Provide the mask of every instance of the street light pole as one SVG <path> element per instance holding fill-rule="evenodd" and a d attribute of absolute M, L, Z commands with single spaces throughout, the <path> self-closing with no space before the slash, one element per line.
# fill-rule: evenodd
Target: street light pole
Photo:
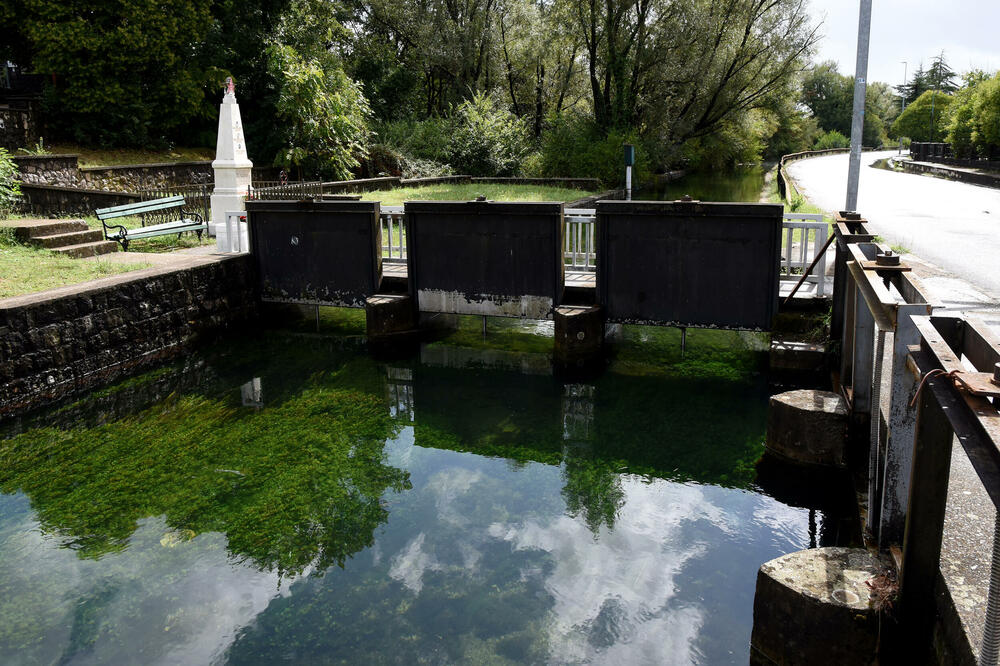
<path fill-rule="evenodd" d="M 904 75 L 903 84 L 900 89 L 901 104 L 901 108 L 900 117 L 905 109 L 905 88 L 907 81 L 907 61 L 901 61 L 904 66 Z M 903 146 L 903 137 L 900 133 L 899 140 L 899 155 L 901 155 Z"/>
<path fill-rule="evenodd" d="M 852 119 L 851 143 L 846 206 L 846 211 L 857 211 L 857 204 L 865 105 L 871 18 L 872 0 L 860 0 L 860 8 L 857 51 Z"/>

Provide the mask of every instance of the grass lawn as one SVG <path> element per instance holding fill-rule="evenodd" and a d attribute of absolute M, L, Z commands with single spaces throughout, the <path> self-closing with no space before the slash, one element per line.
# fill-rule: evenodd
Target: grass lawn
<path fill-rule="evenodd" d="M 179 162 L 213 160 L 215 156 L 215 148 L 176 148 L 160 150 L 122 149 L 100 149 L 83 147 L 75 144 L 59 143 L 50 145 L 45 144 L 43 148 L 52 154 L 78 154 L 80 167 L 94 167 L 167 162 Z"/>
<path fill-rule="evenodd" d="M 400 205 L 409 200 L 433 200 L 466 201 L 473 200 L 478 196 L 486 196 L 488 200 L 503 201 L 573 201 L 594 194 L 594 192 L 568 188 L 532 185 L 487 184 L 471 183 L 469 184 L 443 184 L 372 191 L 361 194 L 364 200 L 380 201 L 383 205 Z"/>
<path fill-rule="evenodd" d="M 88 281 L 116 274 L 147 268 L 151 265 L 147 263 L 123 265 L 100 260 L 86 260 L 69 258 L 51 251 L 18 244 L 10 230 L 0 228 L 0 299 Z"/>

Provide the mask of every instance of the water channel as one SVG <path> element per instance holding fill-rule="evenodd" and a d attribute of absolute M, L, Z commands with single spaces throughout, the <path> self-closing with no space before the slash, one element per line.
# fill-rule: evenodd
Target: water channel
<path fill-rule="evenodd" d="M 758 164 L 739 168 L 728 172 L 689 172 L 678 180 L 654 183 L 648 186 L 641 185 L 634 195 L 635 200 L 674 200 L 686 195 L 701 201 L 742 202 L 758 202 L 764 185 L 765 169 Z"/>
<path fill-rule="evenodd" d="M 809 507 L 779 488 L 763 486 L 754 465 L 761 455 L 769 387 L 761 362 L 766 336 L 722 331 L 690 331 L 683 356 L 677 330 L 627 326 L 615 338 L 607 369 L 593 380 L 565 380 L 551 374 L 549 326 L 492 319 L 485 340 L 477 318 L 462 319 L 410 356 L 380 361 L 365 349 L 363 313 L 329 309 L 314 321 L 224 341 L 177 363 L 0 429 L 0 655 L 4 664 L 188 664 L 359 663 L 746 664 L 756 573 L 760 563 L 809 545 L 843 543 L 852 539 L 839 506 Z"/>

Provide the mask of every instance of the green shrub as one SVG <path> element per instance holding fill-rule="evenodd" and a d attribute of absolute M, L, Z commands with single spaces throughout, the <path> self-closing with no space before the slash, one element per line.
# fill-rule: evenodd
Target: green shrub
<path fill-rule="evenodd" d="M 383 144 L 391 147 L 408 158 L 447 164 L 450 158 L 450 143 L 455 127 L 452 118 L 432 117 L 424 120 L 406 119 L 382 124 L 376 128 L 376 133 Z"/>
<path fill-rule="evenodd" d="M 825 133 L 818 138 L 814 146 L 814 150 L 842 149 L 850 147 L 850 139 L 838 131 L 834 130 Z"/>
<path fill-rule="evenodd" d="M 651 171 L 648 152 L 634 131 L 611 130 L 606 136 L 585 116 L 573 114 L 565 114 L 552 119 L 550 129 L 543 134 L 540 158 L 531 166 L 539 170 L 539 175 L 547 177 L 597 177 L 607 186 L 616 186 L 624 184 L 624 167 L 623 144 L 636 145 L 636 164 L 633 170 L 634 183 L 640 183 L 647 179 Z"/>
<path fill-rule="evenodd" d="M 20 183 L 17 166 L 6 149 L 0 148 L 0 218 L 6 218 L 14 208 L 21 194 Z"/>
<path fill-rule="evenodd" d="M 412 176 L 442 175 L 455 172 L 477 176 L 512 176 L 521 173 L 521 163 L 529 151 L 528 134 L 524 121 L 485 94 L 477 93 L 474 97 L 462 103 L 447 117 L 433 117 L 423 120 L 402 120 L 382 124 L 376 131 L 382 143 L 398 152 L 408 165 L 403 175 Z"/>
<path fill-rule="evenodd" d="M 457 109 L 455 115 L 455 128 L 449 144 L 449 162 L 458 172 L 477 176 L 514 176 L 520 172 L 521 162 L 528 153 L 527 128 L 523 120 L 482 93 L 478 93 L 473 97 L 463 102 Z"/>

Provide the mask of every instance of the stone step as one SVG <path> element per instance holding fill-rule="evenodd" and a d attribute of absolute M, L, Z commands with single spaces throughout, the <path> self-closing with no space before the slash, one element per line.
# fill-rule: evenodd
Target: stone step
<path fill-rule="evenodd" d="M 111 241 L 105 241 L 101 241 L 84 243 L 62 247 L 52 249 L 52 251 L 75 258 L 79 258 L 95 256 L 106 254 L 117 251 L 118 247 L 118 243 Z"/>
<path fill-rule="evenodd" d="M 84 221 L 77 219 L 53 220 L 45 219 L 11 220 L 5 225 L 15 227 L 18 238 L 28 240 L 39 237 L 88 230 L 88 226 Z"/>
<path fill-rule="evenodd" d="M 52 249 L 100 241 L 104 241 L 104 235 L 102 231 L 98 229 L 87 229 L 85 230 L 73 231 L 66 233 L 60 233 L 49 235 L 31 237 L 28 242 L 35 246 Z"/>

